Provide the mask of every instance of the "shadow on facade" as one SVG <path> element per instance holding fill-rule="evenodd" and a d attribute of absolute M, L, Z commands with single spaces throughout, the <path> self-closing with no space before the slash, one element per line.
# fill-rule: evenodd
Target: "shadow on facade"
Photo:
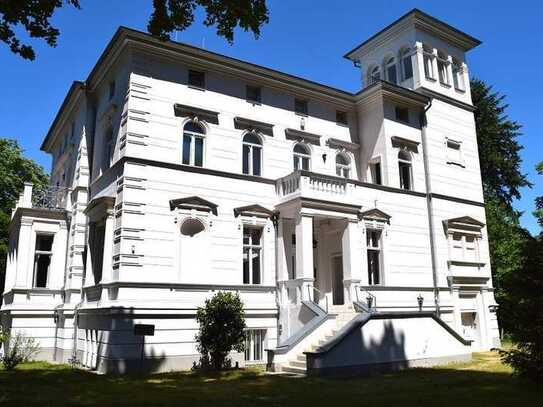
<path fill-rule="evenodd" d="M 87 311 L 79 315 L 79 347 L 80 361 L 85 368 L 102 373 L 123 374 L 134 374 L 164 371 L 167 359 L 164 351 L 158 353 L 154 347 L 165 345 L 164 342 L 153 340 L 160 331 L 155 331 L 154 336 L 136 335 L 136 324 L 152 324 L 157 316 L 150 317 L 148 322 L 145 316 L 135 315 L 133 308 L 111 308 L 106 310 L 96 311 Z"/>

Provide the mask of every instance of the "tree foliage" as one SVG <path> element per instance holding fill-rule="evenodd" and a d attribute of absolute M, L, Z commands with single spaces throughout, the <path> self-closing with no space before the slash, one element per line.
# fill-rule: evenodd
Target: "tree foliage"
<path fill-rule="evenodd" d="M 542 196 L 538 196 L 535 200 L 535 204 L 536 208 L 533 214 L 536 218 L 542 230 L 541 231 L 540 236 L 543 240 L 543 194 Z M 536 166 L 536 170 L 540 176 L 543 176 L 543 161 L 542 161 Z"/>
<path fill-rule="evenodd" d="M 0 40 L 8 45 L 13 53 L 18 54 L 25 59 L 35 60 L 35 52 L 31 45 L 22 43 L 15 31 L 18 27 L 22 27 L 30 37 L 35 38 L 44 39 L 49 46 L 56 46 L 58 37 L 60 32 L 57 28 L 52 26 L 50 20 L 56 10 L 62 7 L 65 3 L 73 6 L 79 9 L 79 0 L 2 0 L 0 3 Z"/>
<path fill-rule="evenodd" d="M 475 118 L 482 180 L 486 200 L 497 199 L 499 204 L 512 211 L 512 200 L 520 198 L 520 188 L 530 186 L 525 174 L 521 172 L 520 165 L 522 160 L 520 154 L 522 147 L 517 141 L 517 137 L 521 135 L 521 125 L 509 119 L 506 112 L 509 105 L 505 103 L 505 95 L 493 91 L 492 87 L 487 85 L 479 79 L 473 79 L 471 83 L 472 100 L 475 107 Z"/>
<path fill-rule="evenodd" d="M 201 361 L 202 366 L 210 366 L 216 369 L 221 369 L 229 366 L 228 354 L 233 350 L 240 352 L 244 350 L 245 335 L 244 330 L 246 326 L 243 304 L 238 294 L 233 294 L 229 292 L 219 292 L 211 298 L 205 301 L 204 307 L 199 307 L 197 311 L 196 319 L 199 324 L 199 331 L 196 336 L 196 340 L 198 344 L 198 349 L 202 356 Z"/>
<path fill-rule="evenodd" d="M 207 26 L 216 26 L 217 34 L 225 38 L 232 44 L 234 37 L 234 31 L 238 26 L 245 31 L 251 31 L 257 38 L 260 34 L 260 28 L 269 21 L 268 11 L 265 0 L 153 0 L 153 10 L 148 26 L 148 32 L 164 40 L 168 39 L 171 32 L 185 30 L 194 22 L 196 8 L 202 7 L 206 16 L 203 23 Z M 60 33 L 59 29 L 51 25 L 51 19 L 55 11 L 68 4 L 80 10 L 80 0 L 0 0 L 0 40 L 10 47 L 11 51 L 25 59 L 35 60 L 35 51 L 29 43 L 22 43 L 16 31 L 21 28 L 32 38 L 44 39 L 49 46 L 55 47 Z"/>
<path fill-rule="evenodd" d="M 34 161 L 23 156 L 23 150 L 15 140 L 4 139 L 0 139 L 0 289 L 3 289 L 3 277 L 5 272 L 6 258 L 8 247 L 8 227 L 11 217 L 11 211 L 15 205 L 18 198 L 24 187 L 24 182 L 30 182 L 34 184 L 36 188 L 42 188 L 48 184 L 48 177 L 42 167 L 36 164 Z"/>
<path fill-rule="evenodd" d="M 5 331 L 0 328 L 0 349 L 3 348 L 3 353 L 0 359 L 4 368 L 9 371 L 14 370 L 19 364 L 28 362 L 36 355 L 39 350 L 38 342 L 33 338 L 27 336 L 21 332 L 13 334 L 9 331 Z"/>
<path fill-rule="evenodd" d="M 206 15 L 204 26 L 216 26 L 217 35 L 223 37 L 232 43 L 234 38 L 234 29 L 239 26 L 245 31 L 251 31 L 258 38 L 260 34 L 260 28 L 269 21 L 268 11 L 265 0 L 153 0 L 154 10 L 147 28 L 150 33 L 166 41 L 172 32 L 177 30 L 182 31 L 189 27 L 194 21 L 194 13 L 197 6 L 203 7 Z"/>

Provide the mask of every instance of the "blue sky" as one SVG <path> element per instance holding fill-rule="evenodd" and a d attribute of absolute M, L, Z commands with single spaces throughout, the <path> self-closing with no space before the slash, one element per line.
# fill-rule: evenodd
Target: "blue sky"
<path fill-rule="evenodd" d="M 534 0 L 525 2 L 460 0 L 452 2 L 434 1 L 328 1 L 302 0 L 292 1 L 268 0 L 270 23 L 263 28 L 261 37 L 257 40 L 250 34 L 238 31 L 233 46 L 215 35 L 214 29 L 202 26 L 202 15 L 187 31 L 179 33 L 177 39 L 217 52 L 266 66 L 346 90 L 359 90 L 359 71 L 341 55 L 414 7 L 418 8 L 482 40 L 483 44 L 467 54 L 471 74 L 484 80 L 506 95 L 510 105 L 509 116 L 523 125 L 523 134 L 519 141 L 524 147 L 522 168 L 535 187 L 522 189 L 522 199 L 515 203 L 516 208 L 524 212 L 521 223 L 533 233 L 537 233 L 539 229 L 531 213 L 536 195 L 543 195 L 543 177 L 538 177 L 534 169 L 537 162 L 543 160 L 542 121 L 540 95 L 543 91 L 543 82 L 540 77 L 543 70 L 543 41 L 540 18 L 543 14 L 543 3 Z M 0 73 L 2 93 L 0 100 L 0 136 L 19 140 L 27 154 L 49 170 L 50 157 L 38 149 L 72 81 L 85 79 L 119 24 L 145 31 L 153 0 L 81 0 L 82 10 L 65 7 L 54 16 L 53 22 L 61 31 L 58 47 L 51 48 L 38 41 L 33 41 L 38 58 L 32 63 L 11 54 L 5 45 L 0 45 Z"/>

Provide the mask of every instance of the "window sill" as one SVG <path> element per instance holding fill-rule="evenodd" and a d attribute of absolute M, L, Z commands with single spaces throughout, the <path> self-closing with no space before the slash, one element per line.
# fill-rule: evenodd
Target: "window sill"
<path fill-rule="evenodd" d="M 336 122 L 336 125 L 343 127 L 349 128 L 348 123 L 344 123 Z"/>
<path fill-rule="evenodd" d="M 246 100 L 246 102 L 253 105 L 253 106 L 258 105 L 259 107 L 262 103 L 259 101 Z"/>
<path fill-rule="evenodd" d="M 204 91 L 206 90 L 205 88 L 193 85 L 190 85 L 189 83 L 188 88 L 200 91 Z"/>
<path fill-rule="evenodd" d="M 454 165 L 459 167 L 464 168 L 466 167 L 463 163 L 455 161 L 447 161 L 446 163 L 450 165 Z"/>
<path fill-rule="evenodd" d="M 455 91 L 459 93 L 465 94 L 466 93 L 465 89 L 462 89 L 455 87 Z"/>
<path fill-rule="evenodd" d="M 428 80 L 432 82 L 436 82 L 437 80 L 435 78 L 428 76 L 424 77 L 427 79 L 425 80 Z"/>
<path fill-rule="evenodd" d="M 451 85 L 447 83 L 443 82 L 440 81 L 440 85 L 443 87 L 447 88 L 451 88 Z"/>
<path fill-rule="evenodd" d="M 295 112 L 296 117 L 297 116 L 304 117 L 304 118 L 308 117 L 308 114 L 307 113 Z"/>
<path fill-rule="evenodd" d="M 486 265 L 486 263 L 484 262 L 473 261 L 461 260 L 448 260 L 447 262 L 450 267 L 450 265 L 463 266 L 467 266 L 467 267 L 471 266 L 482 267 Z"/>

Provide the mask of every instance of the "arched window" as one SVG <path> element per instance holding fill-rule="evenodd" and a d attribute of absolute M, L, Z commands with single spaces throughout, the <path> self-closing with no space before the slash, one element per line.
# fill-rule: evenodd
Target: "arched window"
<path fill-rule="evenodd" d="M 409 153 L 405 150 L 401 150 L 398 154 L 399 177 L 400 179 L 400 188 L 408 190 L 412 190 L 412 166 L 411 157 Z"/>
<path fill-rule="evenodd" d="M 339 177 L 349 178 L 350 176 L 350 159 L 344 154 L 340 153 L 336 155 L 336 175 L 341 176 Z"/>
<path fill-rule="evenodd" d="M 449 79 L 447 69 L 448 61 L 447 56 L 444 52 L 440 51 L 438 51 L 437 64 L 439 81 L 443 84 L 449 84 Z"/>
<path fill-rule="evenodd" d="M 294 170 L 303 170 L 310 171 L 310 166 L 311 154 L 309 148 L 303 144 L 299 143 L 294 146 L 293 153 L 293 162 Z"/>
<path fill-rule="evenodd" d="M 462 63 L 457 59 L 456 58 L 452 58 L 452 71 L 453 81 L 454 87 L 458 90 L 465 91 L 464 75 Z"/>
<path fill-rule="evenodd" d="M 402 77 L 404 81 L 413 77 L 413 71 L 411 55 L 411 49 L 407 48 L 405 48 L 400 52 L 400 56 L 402 71 Z"/>
<path fill-rule="evenodd" d="M 388 81 L 395 84 L 397 83 L 397 76 L 396 59 L 393 57 L 391 57 L 386 60 L 385 67 L 386 77 L 387 81 Z"/>
<path fill-rule="evenodd" d="M 202 167 L 203 165 L 204 146 L 205 132 L 203 127 L 199 124 L 195 122 L 187 122 L 183 129 L 182 163 L 186 165 L 190 165 Z"/>
<path fill-rule="evenodd" d="M 374 83 L 379 81 L 381 79 L 381 75 L 379 66 L 375 66 L 369 71 L 368 80 L 368 85 L 370 85 Z"/>
<path fill-rule="evenodd" d="M 242 170 L 244 174 L 252 175 L 257 176 L 261 176 L 262 148 L 262 142 L 259 136 L 253 133 L 249 133 L 244 136 L 243 140 L 242 155 Z"/>
<path fill-rule="evenodd" d="M 103 149 L 104 149 L 103 156 L 103 170 L 104 170 L 110 167 L 113 160 L 114 146 L 114 142 L 113 131 L 110 127 L 106 132 L 104 140 L 104 144 Z"/>
<path fill-rule="evenodd" d="M 424 43 L 423 48 L 423 54 L 424 70 L 426 78 L 433 79 L 435 79 L 434 73 L 433 62 L 434 56 L 432 47 Z"/>

